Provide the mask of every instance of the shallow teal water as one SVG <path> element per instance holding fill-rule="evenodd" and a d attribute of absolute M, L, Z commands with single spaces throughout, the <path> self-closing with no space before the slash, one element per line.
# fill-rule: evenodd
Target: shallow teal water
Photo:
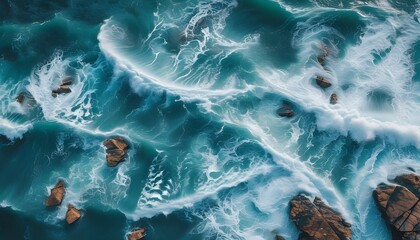
<path fill-rule="evenodd" d="M 320 197 L 352 223 L 354 239 L 392 239 L 370 195 L 376 185 L 404 172 L 420 170 L 420 30 L 420 7 L 418 1 L 327 1 L 254 0 L 164 1 L 125 0 L 89 1 L 74 0 L 42 1 L 11 0 L 0 3 L 0 239 L 122 239 L 135 227 L 147 227 L 147 239 L 244 239 L 273 239 L 277 233 L 288 239 L 297 239 L 299 233 L 288 217 L 288 201 L 298 193 Z M 107 168 L 102 140 L 121 135 L 130 143 L 127 160 L 114 168 Z M 60 177 L 66 182 L 67 194 L 61 206 L 51 210 L 45 209 L 44 202 L 49 190 Z M 75 79 L 71 93 L 53 98 L 50 93 L 68 74 Z M 68 202 L 83 210 L 81 220 L 70 226 L 65 224 L 64 218 Z M 276 113 L 284 100 L 290 102 L 295 112 L 294 118 L 281 118 Z M 333 86 L 321 91 L 314 82 L 314 76 L 319 74 L 329 78 Z M 325 69 L 315 60 L 325 45 L 331 50 Z M 331 93 L 338 94 L 338 105 L 328 104 Z M 22 105 L 14 100 L 21 91 L 26 97 Z"/>

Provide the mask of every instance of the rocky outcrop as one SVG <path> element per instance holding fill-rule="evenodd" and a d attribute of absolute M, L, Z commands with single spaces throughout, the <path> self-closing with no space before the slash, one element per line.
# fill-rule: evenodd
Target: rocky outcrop
<path fill-rule="evenodd" d="M 352 234 L 351 231 L 351 225 L 342 218 L 340 214 L 332 209 L 323 202 L 320 198 L 316 197 L 313 203 L 312 201 L 304 196 L 300 195 L 293 198 L 290 202 L 290 218 L 302 232 L 299 237 L 300 240 L 306 239 L 309 240 L 346 240 L 351 239 Z"/>
<path fill-rule="evenodd" d="M 66 214 L 66 222 L 69 224 L 71 224 L 78 220 L 81 216 L 80 211 L 73 206 L 74 205 L 69 204 L 68 207 Z"/>
<path fill-rule="evenodd" d="M 316 81 L 317 85 L 324 89 L 332 86 L 332 85 L 329 80 L 328 80 L 325 78 L 321 76 L 316 76 Z"/>
<path fill-rule="evenodd" d="M 281 108 L 277 111 L 278 115 L 282 117 L 292 117 L 294 116 L 294 112 L 292 107 L 290 103 L 284 102 L 283 103 L 283 104 Z"/>
<path fill-rule="evenodd" d="M 60 205 L 64 197 L 66 192 L 64 182 L 63 180 L 58 180 L 58 181 L 54 187 L 50 190 L 50 194 L 47 198 L 45 202 L 46 207 L 51 207 Z"/>
<path fill-rule="evenodd" d="M 62 83 L 60 84 L 59 88 L 56 89 L 52 91 L 52 95 L 53 97 L 57 97 L 57 95 L 61 94 L 70 93 L 71 91 L 70 86 L 73 82 L 73 79 L 70 77 L 64 77 L 66 78 L 62 79 Z"/>
<path fill-rule="evenodd" d="M 145 230 L 144 228 L 140 228 L 140 229 L 133 230 L 128 236 L 128 240 L 137 240 L 142 239 L 145 235 Z"/>
<path fill-rule="evenodd" d="M 338 98 L 336 94 L 334 92 L 332 95 L 331 93 L 330 100 L 330 104 L 333 104 L 334 105 L 338 102 Z"/>
<path fill-rule="evenodd" d="M 122 161 L 125 159 L 126 154 L 128 147 L 128 145 L 124 139 L 120 137 L 115 137 L 117 138 L 111 138 L 104 141 L 103 144 L 106 149 L 106 155 L 107 165 L 111 167 L 115 167 L 116 166 Z"/>
<path fill-rule="evenodd" d="M 394 180 L 394 182 L 401 185 L 379 184 L 373 193 L 374 199 L 380 211 L 382 216 L 391 228 L 393 237 L 394 240 L 411 240 L 420 239 L 420 209 L 419 188 L 420 180 L 419 176 L 412 174 L 398 176 Z"/>
<path fill-rule="evenodd" d="M 406 175 L 401 175 L 396 177 L 394 180 L 394 182 L 400 185 L 405 187 L 419 198 L 420 198 L 420 176 L 413 174 L 404 174 Z"/>
<path fill-rule="evenodd" d="M 22 104 L 25 98 L 25 96 L 23 92 L 21 93 L 16 97 L 16 101 L 21 104 Z"/>

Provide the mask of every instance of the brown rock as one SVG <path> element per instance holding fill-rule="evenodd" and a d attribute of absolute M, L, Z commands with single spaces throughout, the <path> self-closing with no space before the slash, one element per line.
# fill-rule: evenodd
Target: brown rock
<path fill-rule="evenodd" d="M 59 180 L 54 187 L 54 188 L 51 189 L 50 194 L 47 198 L 45 202 L 46 207 L 50 207 L 60 205 L 64 197 L 66 192 L 63 180 Z"/>
<path fill-rule="evenodd" d="M 416 198 L 420 198 L 420 176 L 418 176 L 414 174 L 406 174 L 398 176 L 393 180 L 396 182 L 396 183 L 407 188 L 410 191 L 418 197 Z"/>
<path fill-rule="evenodd" d="M 342 218 L 340 214 L 335 211 L 325 204 L 320 198 L 316 197 L 315 198 L 313 203 L 318 209 L 321 214 L 326 220 L 331 227 L 340 239 L 350 239 L 352 234 L 350 230 L 351 224 L 347 222 Z"/>
<path fill-rule="evenodd" d="M 330 97 L 330 104 L 334 104 L 333 105 L 337 103 L 338 102 L 338 98 L 336 94 L 334 92 Z"/>
<path fill-rule="evenodd" d="M 306 239 L 309 240 L 344 240 L 351 239 L 352 234 L 350 229 L 351 225 L 344 220 L 341 215 L 322 202 L 322 200 L 316 197 L 313 204 L 307 197 L 299 195 L 293 198 L 290 203 L 290 217 L 292 220 L 302 232 L 298 238 L 302 240 Z"/>
<path fill-rule="evenodd" d="M 24 93 L 21 93 L 16 97 L 16 101 L 21 104 L 22 102 L 23 104 L 23 102 L 25 98 L 25 97 Z"/>
<path fill-rule="evenodd" d="M 411 240 L 420 239 L 420 199 L 412 191 L 418 191 L 419 183 L 419 177 L 414 174 L 408 174 L 406 175 L 402 175 L 395 178 L 395 182 L 405 186 L 398 186 L 383 184 L 378 185 L 373 194 L 374 199 L 380 211 L 382 216 L 391 228 L 393 237 L 394 240 Z"/>
<path fill-rule="evenodd" d="M 71 92 L 70 85 L 72 84 L 73 80 L 71 77 L 65 77 L 62 81 L 58 89 L 52 90 L 52 95 L 53 97 L 57 97 L 60 94 L 70 93 Z"/>
<path fill-rule="evenodd" d="M 325 78 L 321 76 L 316 76 L 316 81 L 317 85 L 318 85 L 322 88 L 324 89 L 329 87 L 333 85 Z"/>
<path fill-rule="evenodd" d="M 73 205 L 69 204 L 68 207 L 66 214 L 66 221 L 68 224 L 72 224 L 73 223 L 79 219 L 81 215 L 79 210 L 74 207 Z"/>
<path fill-rule="evenodd" d="M 120 137 L 115 137 L 117 138 L 111 138 L 104 141 L 103 144 L 105 146 L 106 150 L 106 155 L 107 165 L 111 167 L 117 166 L 121 161 L 123 161 L 126 155 L 126 152 L 128 148 L 128 145 L 124 139 Z"/>
<path fill-rule="evenodd" d="M 282 107 L 278 110 L 278 115 L 282 117 L 289 117 L 289 118 L 294 116 L 294 112 L 292 107 L 291 104 L 287 103 L 288 102 L 283 102 L 283 103 Z"/>
<path fill-rule="evenodd" d="M 128 240 L 137 240 L 142 239 L 145 235 L 145 230 L 144 228 L 140 228 L 140 229 L 133 230 L 128 236 Z"/>

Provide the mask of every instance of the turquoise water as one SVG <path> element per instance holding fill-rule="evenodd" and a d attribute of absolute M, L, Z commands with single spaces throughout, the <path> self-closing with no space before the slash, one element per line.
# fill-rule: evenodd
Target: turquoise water
<path fill-rule="evenodd" d="M 381 217 L 370 195 L 376 185 L 404 172 L 420 170 L 420 3 L 415 0 L 339 1 L 321 0 L 218 0 L 198 1 L 164 0 L 160 1 L 130 0 L 85 1 L 77 0 L 44 1 L 9 0 L 0 3 L 0 239 L 122 239 L 135 227 L 147 227 L 147 239 L 260 239 L 273 239 L 277 233 L 288 239 L 297 239 L 299 232 L 288 218 L 288 202 L 299 192 L 320 197 L 352 223 L 353 239 L 392 239 Z M 107 167 L 102 141 L 112 136 L 123 136 L 130 144 L 127 160 L 114 168 Z M 44 208 L 45 196 L 60 177 L 66 182 L 67 193 L 61 206 L 51 210 Z M 59 85 L 62 78 L 70 75 L 75 79 L 71 93 L 52 98 L 51 91 Z M 68 202 L 82 210 L 82 218 L 73 225 L 66 225 L 64 218 Z M 296 112 L 293 118 L 281 118 L 276 113 L 284 101 L 290 102 Z M 315 60 L 323 45 L 331 50 L 325 69 Z M 319 73 L 331 81 L 332 87 L 321 91 L 313 79 Z M 338 95 L 338 105 L 328 104 L 331 93 Z M 23 91 L 26 97 L 22 105 L 14 100 Z"/>

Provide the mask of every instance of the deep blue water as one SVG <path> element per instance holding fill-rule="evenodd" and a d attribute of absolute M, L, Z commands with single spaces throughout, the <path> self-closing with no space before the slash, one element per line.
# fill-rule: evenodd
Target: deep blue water
<path fill-rule="evenodd" d="M 299 232 L 288 217 L 288 202 L 298 193 L 320 197 L 352 223 L 353 239 L 392 239 L 374 204 L 371 193 L 377 184 L 407 171 L 420 172 L 420 5 L 418 0 L 337 1 L 333 0 L 160 0 L 91 0 L 8 0 L 0 2 L 0 239 L 125 239 L 126 234 L 136 227 L 147 227 L 147 239 L 273 239 L 277 233 L 288 239 L 297 239 Z M 113 136 L 123 136 L 130 144 L 126 161 L 113 168 L 107 167 L 102 141 Z M 66 182 L 67 192 L 61 207 L 46 210 L 44 202 L 50 188 L 61 178 Z M 50 95 L 65 76 L 73 76 L 72 92 L 55 98 Z M 64 220 L 68 202 L 83 210 L 81 219 L 69 227 Z M 293 118 L 281 118 L 276 114 L 283 101 L 290 102 L 295 112 Z M 322 91 L 315 83 L 314 75 L 323 75 L 331 81 L 332 87 Z M 315 59 L 325 46 L 330 50 L 325 69 Z M 333 92 L 338 95 L 338 104 L 332 106 L 328 100 Z M 15 99 L 22 91 L 26 96 L 21 105 Z"/>

